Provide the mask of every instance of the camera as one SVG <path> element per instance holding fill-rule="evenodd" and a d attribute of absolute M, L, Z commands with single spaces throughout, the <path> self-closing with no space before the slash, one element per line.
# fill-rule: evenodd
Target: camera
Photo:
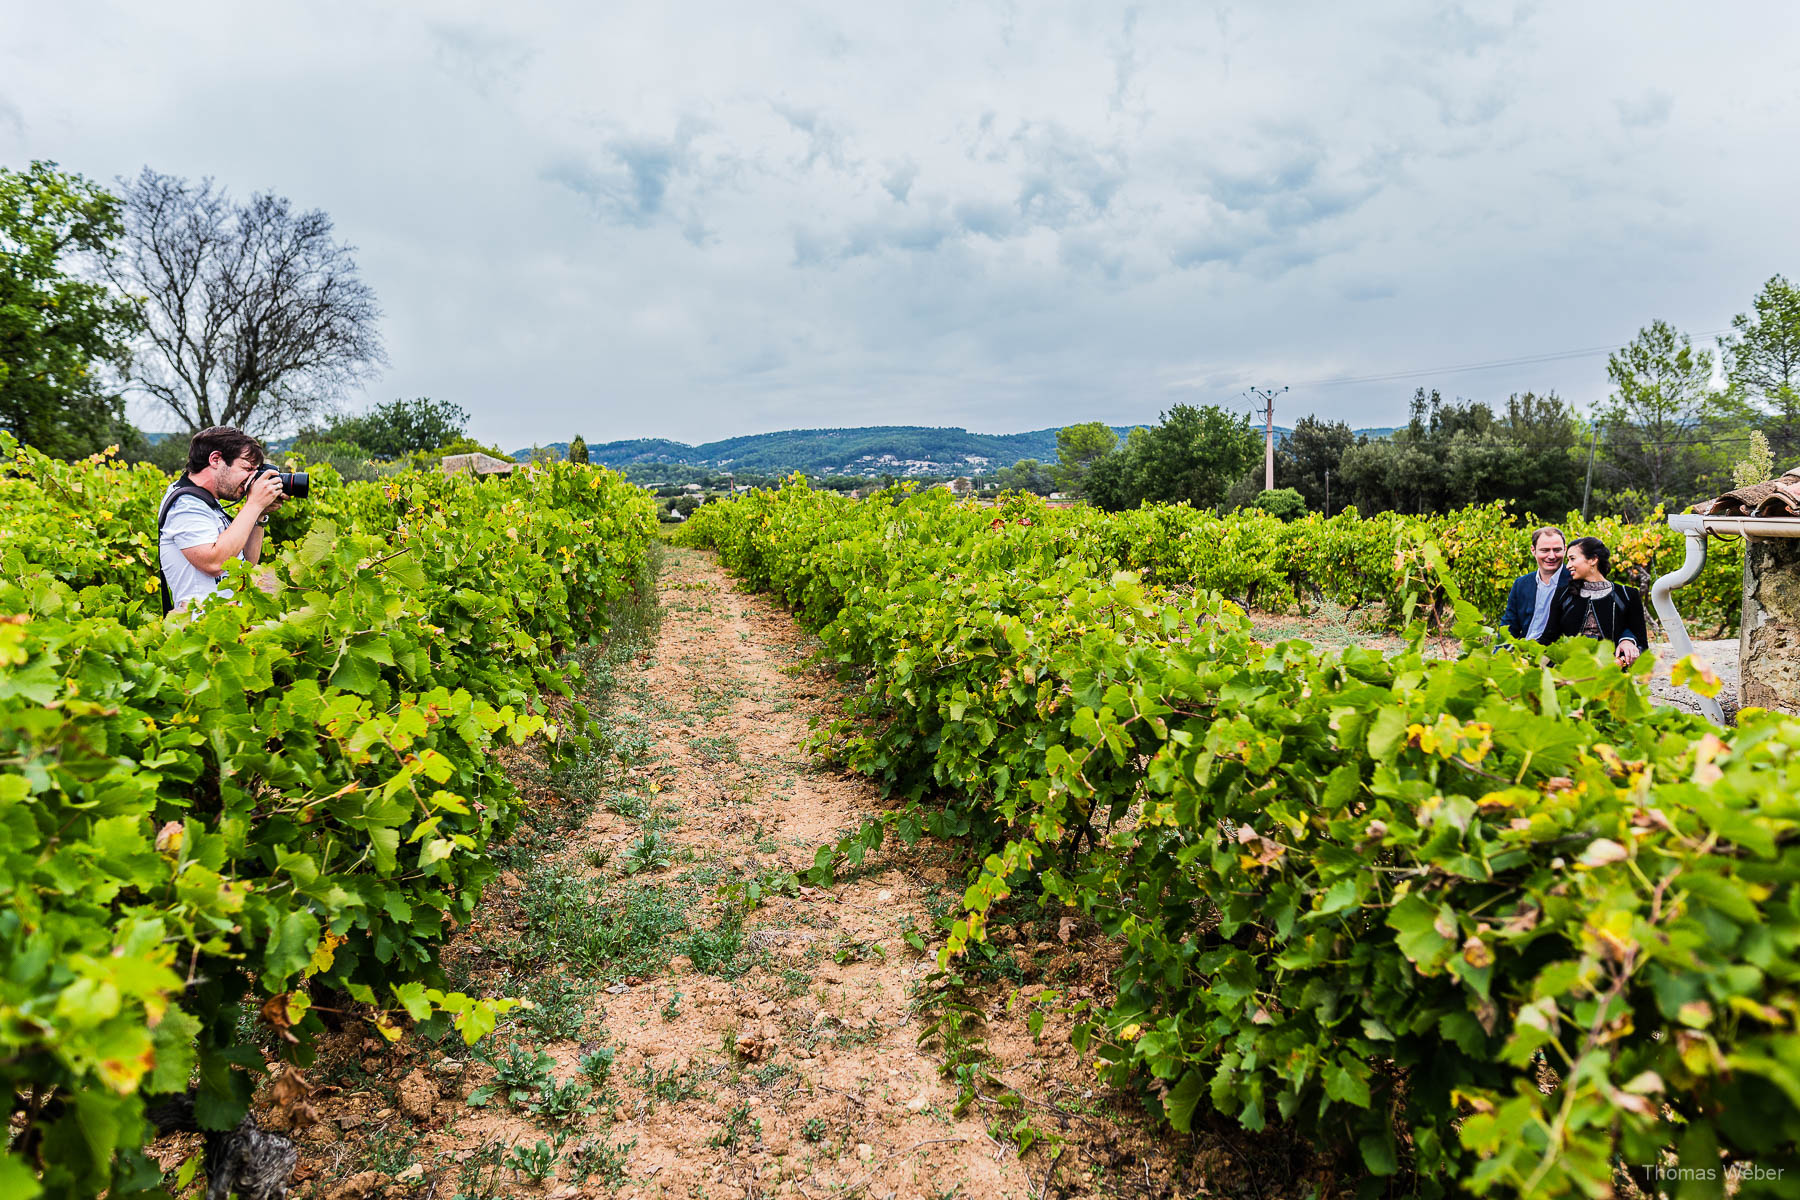
<path fill-rule="evenodd" d="M 305 472 L 281 472 L 268 463 L 264 463 L 252 472 L 245 485 L 246 491 L 264 472 L 275 473 L 285 496 L 302 500 L 308 496 L 310 489 L 310 476 Z"/>

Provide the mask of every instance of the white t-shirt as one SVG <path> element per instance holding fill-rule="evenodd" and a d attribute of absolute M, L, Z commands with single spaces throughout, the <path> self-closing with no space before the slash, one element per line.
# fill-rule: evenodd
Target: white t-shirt
<path fill-rule="evenodd" d="M 230 523 L 229 518 L 197 497 L 184 494 L 173 503 L 162 526 L 159 549 L 161 569 L 169 587 L 173 605 L 178 610 L 196 598 L 210 594 L 218 588 L 218 578 L 203 571 L 190 562 L 182 550 L 216 543 Z"/>

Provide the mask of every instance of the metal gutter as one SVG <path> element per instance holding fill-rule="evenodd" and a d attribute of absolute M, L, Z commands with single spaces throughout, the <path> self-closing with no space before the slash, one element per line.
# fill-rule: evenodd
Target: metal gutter
<path fill-rule="evenodd" d="M 1708 535 L 1736 535 L 1748 538 L 1800 538 L 1800 518 L 1768 518 L 1679 514 L 1668 517 L 1670 527 L 1683 533 L 1686 539 L 1686 554 L 1681 567 L 1656 579 L 1651 590 L 1652 603 L 1668 635 L 1677 660 L 1693 653 L 1693 645 L 1673 600 L 1673 591 L 1692 582 L 1702 572 L 1706 560 Z M 1695 694 L 1703 713 L 1716 724 L 1724 724 L 1723 710 L 1716 699 Z"/>

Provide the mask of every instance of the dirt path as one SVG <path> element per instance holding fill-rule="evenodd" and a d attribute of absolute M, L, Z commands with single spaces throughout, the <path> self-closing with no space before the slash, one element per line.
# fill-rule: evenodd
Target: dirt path
<path fill-rule="evenodd" d="M 1031 1197 L 1191 1192 L 1210 1157 L 1150 1126 L 1134 1103 L 1097 1094 L 1068 1040 L 1069 1017 L 1051 1013 L 1038 1041 L 1026 1029 L 1032 997 L 1052 984 L 1066 1003 L 1103 989 L 1108 954 L 1097 935 L 1033 913 L 995 931 L 997 950 L 965 969 L 966 986 L 934 979 L 938 924 L 961 890 L 949 848 L 887 849 L 828 890 L 798 885 L 815 852 L 880 809 L 872 786 L 807 754 L 810 718 L 837 712 L 832 682 L 799 664 L 815 643 L 767 599 L 742 593 L 707 554 L 672 550 L 660 576 L 661 630 L 640 658 L 614 664 L 604 747 L 577 769 L 514 771 L 544 797 L 473 924 L 445 960 L 457 986 L 534 999 L 471 1055 L 456 1039 L 409 1038 L 394 1050 L 364 1039 L 313 1074 L 340 1081 L 319 1106 L 327 1121 L 303 1134 L 302 1194 L 346 1200 L 383 1195 L 472 1200 L 498 1195 L 693 1197 Z M 919 1043 L 949 1001 L 972 1009 L 962 1037 Z M 978 1084 L 966 1090 L 941 1069 L 947 1056 Z M 719 899 L 754 887 L 766 894 L 756 907 Z"/>

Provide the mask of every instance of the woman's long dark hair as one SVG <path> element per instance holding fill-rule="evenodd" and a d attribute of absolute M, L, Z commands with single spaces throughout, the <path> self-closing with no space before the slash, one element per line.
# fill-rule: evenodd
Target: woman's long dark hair
<path fill-rule="evenodd" d="M 1585 536 L 1576 540 L 1568 549 L 1572 550 L 1579 549 L 1584 557 L 1596 561 L 1601 578 L 1609 578 L 1610 560 L 1610 550 L 1599 538 L 1592 536 Z"/>

